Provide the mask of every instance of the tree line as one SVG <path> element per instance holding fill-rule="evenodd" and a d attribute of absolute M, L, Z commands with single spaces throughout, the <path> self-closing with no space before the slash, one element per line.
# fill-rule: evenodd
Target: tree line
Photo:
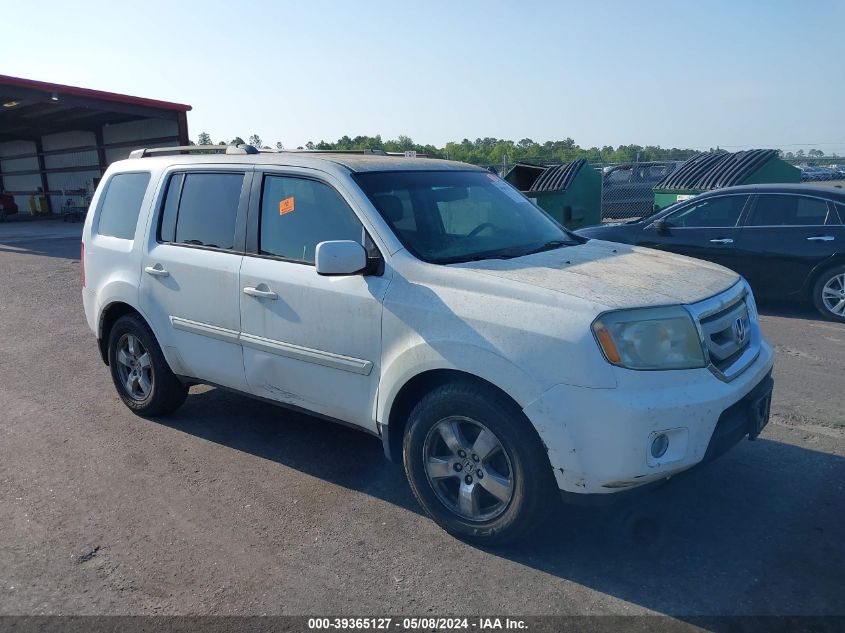
<path fill-rule="evenodd" d="M 428 144 L 424 145 L 414 142 L 410 137 L 402 135 L 395 139 L 382 140 L 381 135 L 352 137 L 345 135 L 333 143 L 323 140 L 316 143 L 310 141 L 296 149 L 337 150 L 382 150 L 388 152 L 414 151 L 418 154 L 488 166 L 524 162 L 538 164 L 552 164 L 569 162 L 583 158 L 592 163 L 616 163 L 676 160 L 686 160 L 700 151 L 689 148 L 665 148 L 654 145 L 641 146 L 637 144 L 583 148 L 571 138 L 555 141 L 538 142 L 528 138 L 517 141 L 488 137 L 447 143 L 441 148 Z M 249 144 L 262 148 L 270 149 L 256 133 L 248 139 Z M 198 137 L 197 145 L 212 145 L 210 134 L 203 132 Z M 804 150 L 794 152 L 780 152 L 782 157 L 789 159 L 805 157 Z M 245 143 L 241 137 L 236 137 L 229 141 L 220 141 L 220 145 Z M 825 154 L 819 150 L 809 150 L 806 157 L 820 157 Z M 274 148 L 282 150 L 285 146 L 280 142 L 276 142 Z M 712 147 L 710 151 L 725 151 Z"/>

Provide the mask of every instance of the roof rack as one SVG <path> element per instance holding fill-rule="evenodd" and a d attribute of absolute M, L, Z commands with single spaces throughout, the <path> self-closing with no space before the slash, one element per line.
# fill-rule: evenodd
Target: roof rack
<path fill-rule="evenodd" d="M 228 145 L 200 145 L 178 146 L 137 149 L 129 153 L 129 158 L 142 158 L 154 155 L 162 154 L 181 153 L 219 153 L 245 155 L 246 154 L 256 154 L 260 151 L 252 145 L 243 144 L 238 146 Z"/>
<path fill-rule="evenodd" d="M 129 153 L 129 158 L 142 158 L 155 155 L 179 153 L 183 154 L 196 153 L 206 154 L 211 153 L 234 155 L 252 155 L 262 153 L 298 153 L 339 154 L 363 154 L 388 155 L 385 151 L 378 149 L 323 150 L 317 149 L 303 149 L 281 150 L 267 148 L 263 149 L 247 144 L 237 145 L 200 145 L 178 146 L 136 149 Z"/>
<path fill-rule="evenodd" d="M 319 154 L 360 154 L 383 155 L 389 155 L 391 154 L 379 149 L 353 149 L 339 150 L 307 149 L 284 149 L 280 150 L 274 149 L 259 149 L 258 153 L 302 153 L 306 154 L 310 153 Z"/>

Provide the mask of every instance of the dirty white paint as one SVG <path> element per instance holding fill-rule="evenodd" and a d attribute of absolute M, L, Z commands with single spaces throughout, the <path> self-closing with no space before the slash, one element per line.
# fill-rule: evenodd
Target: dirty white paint
<path fill-rule="evenodd" d="M 347 168 L 335 161 L 308 155 L 261 155 L 255 156 L 175 156 L 121 161 L 108 171 L 151 171 L 150 187 L 143 204 L 135 241 L 101 237 L 94 233 L 95 214 L 89 214 L 82 237 L 86 248 L 87 286 L 83 292 L 88 322 L 96 333 L 102 309 L 117 299 L 135 306 L 149 322 L 170 363 L 194 377 L 315 411 L 375 431 L 388 423 L 395 396 L 409 380 L 430 369 L 455 369 L 481 378 L 507 392 L 524 411 L 545 445 L 560 488 L 573 492 L 610 492 L 684 470 L 701 460 L 720 414 L 750 391 L 772 367 L 772 349 L 763 341 L 757 358 L 734 382 L 722 382 L 708 369 L 635 372 L 610 365 L 601 354 L 590 325 L 604 310 L 695 303 L 722 294 L 739 282 L 738 275 L 722 267 L 675 255 L 597 240 L 519 258 L 442 266 L 423 263 L 408 253 L 356 185 Z M 323 180 L 337 189 L 355 211 L 386 259 L 383 276 L 320 277 L 310 265 L 156 243 L 157 216 L 153 201 L 173 164 L 233 169 L 284 161 L 286 169 Z M 648 442 L 655 432 L 670 429 L 686 443 L 673 449 L 671 464 L 647 459 Z M 458 168 L 454 163 L 408 159 L 399 163 L 403 169 Z M 264 286 L 277 295 L 271 300 L 244 295 L 243 288 Z M 169 277 L 152 277 L 140 271 L 161 264 L 170 271 Z M 395 167 L 395 161 L 373 156 L 371 168 Z M 342 160 L 362 169 L 367 167 L 367 157 L 357 156 Z M 232 334 L 224 340 L 203 333 L 222 331 Z"/>

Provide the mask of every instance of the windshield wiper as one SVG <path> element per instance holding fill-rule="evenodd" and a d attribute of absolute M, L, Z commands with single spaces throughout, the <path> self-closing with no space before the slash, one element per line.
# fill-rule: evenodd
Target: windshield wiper
<path fill-rule="evenodd" d="M 521 255 L 528 255 L 556 249 L 566 246 L 571 246 L 575 244 L 571 241 L 557 239 L 559 240 L 552 240 L 545 243 L 540 246 L 522 253 Z"/>

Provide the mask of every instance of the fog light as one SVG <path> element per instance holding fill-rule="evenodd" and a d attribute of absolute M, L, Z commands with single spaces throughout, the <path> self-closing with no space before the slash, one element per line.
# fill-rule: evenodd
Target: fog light
<path fill-rule="evenodd" d="M 669 445 L 669 438 L 665 433 L 661 433 L 654 438 L 651 444 L 651 453 L 654 458 L 661 458 L 666 452 Z"/>

